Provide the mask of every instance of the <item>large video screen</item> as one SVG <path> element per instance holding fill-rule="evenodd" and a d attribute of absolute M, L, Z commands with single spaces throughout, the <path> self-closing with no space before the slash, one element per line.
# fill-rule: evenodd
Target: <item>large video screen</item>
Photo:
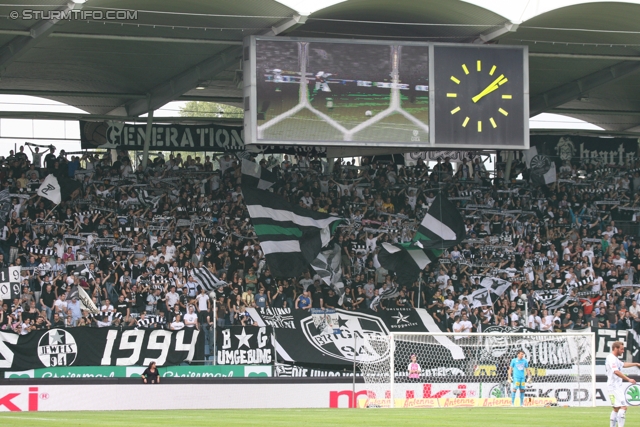
<path fill-rule="evenodd" d="M 433 54 L 434 44 L 424 43 L 259 37 L 250 37 L 245 40 L 245 141 L 249 144 L 283 144 L 306 145 L 381 147 L 468 147 L 487 148 L 487 134 L 491 134 L 489 121 L 483 138 L 477 138 L 477 133 L 465 134 L 452 127 L 457 132 L 453 135 L 445 135 L 445 126 L 438 135 L 446 144 L 439 144 L 434 138 L 435 95 Z M 522 149 L 524 144 L 509 137 L 507 142 L 489 141 L 502 148 L 513 146 Z M 521 87 L 513 103 L 522 101 Z M 472 85 L 487 83 L 482 82 L 467 84 L 468 90 L 473 91 Z M 465 102 L 461 91 L 458 101 Z M 489 102 L 484 100 L 479 107 Z"/>

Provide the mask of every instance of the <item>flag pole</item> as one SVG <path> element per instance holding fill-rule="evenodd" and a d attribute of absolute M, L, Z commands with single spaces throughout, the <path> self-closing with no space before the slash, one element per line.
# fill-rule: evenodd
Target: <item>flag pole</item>
<path fill-rule="evenodd" d="M 213 357 L 214 359 L 213 364 L 216 365 L 217 363 L 216 359 L 217 359 L 216 343 L 217 331 L 217 310 L 216 299 L 214 296 L 213 301 L 213 316 L 214 320 L 213 325 Z M 210 351 L 211 353 L 211 348 Z"/>
<path fill-rule="evenodd" d="M 43 221 L 43 222 L 47 220 L 48 218 L 52 213 L 60 204 L 61 203 L 59 203 L 55 205 L 49 212 L 45 217 Z"/>

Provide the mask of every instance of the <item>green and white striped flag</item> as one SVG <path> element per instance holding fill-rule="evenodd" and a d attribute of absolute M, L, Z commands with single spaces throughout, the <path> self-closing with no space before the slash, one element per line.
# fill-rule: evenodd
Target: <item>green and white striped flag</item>
<path fill-rule="evenodd" d="M 292 204 L 279 196 L 267 191 L 258 189 L 255 184 L 255 176 L 251 176 L 248 181 L 243 174 L 242 192 L 254 229 L 266 258 L 267 264 L 275 277 L 290 277 L 300 275 L 318 255 L 323 247 L 329 243 L 334 232 L 343 219 L 303 208 Z"/>

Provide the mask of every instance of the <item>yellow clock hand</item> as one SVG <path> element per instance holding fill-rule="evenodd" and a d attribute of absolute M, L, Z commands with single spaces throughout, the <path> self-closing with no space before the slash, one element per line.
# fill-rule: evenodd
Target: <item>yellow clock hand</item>
<path fill-rule="evenodd" d="M 501 75 L 491 83 L 481 92 L 477 95 L 472 98 L 473 102 L 476 103 L 483 97 L 492 92 L 498 89 L 500 81 L 504 80 L 504 75 Z"/>

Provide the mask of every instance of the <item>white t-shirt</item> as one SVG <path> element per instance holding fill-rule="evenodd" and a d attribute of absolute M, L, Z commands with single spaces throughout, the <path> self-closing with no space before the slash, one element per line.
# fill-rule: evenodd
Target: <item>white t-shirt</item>
<path fill-rule="evenodd" d="M 459 321 L 453 324 L 453 332 L 461 332 L 463 331 L 463 327 Z"/>
<path fill-rule="evenodd" d="M 201 294 L 197 295 L 196 300 L 198 304 L 198 310 L 201 311 L 205 311 L 208 309 L 208 305 L 209 295 L 205 294 Z"/>
<path fill-rule="evenodd" d="M 177 293 L 173 292 L 170 292 L 166 294 L 166 298 L 167 304 L 169 307 L 173 307 L 174 305 L 178 303 L 179 299 L 179 295 Z"/>
<path fill-rule="evenodd" d="M 167 246 L 166 249 L 166 254 L 165 259 L 168 260 L 173 260 L 175 257 L 176 250 L 177 250 L 175 245 L 171 245 L 173 246 Z"/>
<path fill-rule="evenodd" d="M 528 327 L 532 329 L 537 330 L 537 327 L 538 325 L 535 320 L 535 316 L 533 315 L 529 315 L 528 318 Z"/>
<path fill-rule="evenodd" d="M 454 301 L 449 299 L 445 299 L 444 301 L 444 305 L 446 305 L 449 309 L 453 309 L 454 305 Z"/>
<path fill-rule="evenodd" d="M 542 323 L 540 329 L 542 331 L 548 331 L 552 330 L 553 326 L 553 315 L 548 315 L 542 319 Z"/>
<path fill-rule="evenodd" d="M 175 321 L 170 324 L 172 330 L 180 330 L 184 328 L 185 326 L 185 324 L 184 323 L 180 321 L 180 322 Z"/>
<path fill-rule="evenodd" d="M 613 389 L 620 387 L 623 383 L 623 380 L 615 374 L 616 371 L 620 371 L 623 367 L 623 363 L 614 355 L 610 353 L 606 358 L 605 365 L 606 363 L 606 372 L 608 380 L 607 381 L 608 388 Z"/>
<path fill-rule="evenodd" d="M 114 309 L 113 305 L 109 304 L 108 307 L 106 304 L 101 306 L 101 312 L 113 312 L 114 310 Z"/>
<path fill-rule="evenodd" d="M 66 312 L 67 308 L 67 302 L 66 300 L 64 301 L 60 299 L 58 299 L 54 302 L 54 306 L 57 307 L 59 307 L 61 311 Z"/>
<path fill-rule="evenodd" d="M 188 327 L 195 327 L 195 323 L 190 325 L 186 325 L 186 322 L 196 322 L 198 317 L 196 313 L 187 313 L 184 315 L 185 325 Z"/>
<path fill-rule="evenodd" d="M 450 278 L 451 277 L 446 274 L 438 276 L 436 280 L 439 285 L 441 286 L 445 286 Z"/>

